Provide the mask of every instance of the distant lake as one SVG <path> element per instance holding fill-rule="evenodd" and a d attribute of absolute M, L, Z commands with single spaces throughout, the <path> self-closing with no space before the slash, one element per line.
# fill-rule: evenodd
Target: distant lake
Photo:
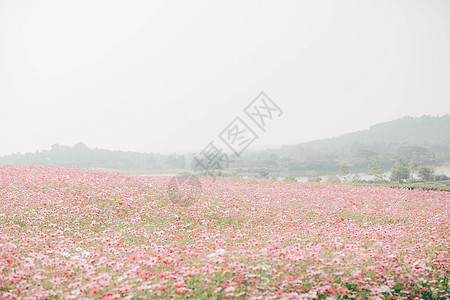
<path fill-rule="evenodd" d="M 165 174 L 160 174 L 157 173 L 153 174 L 136 174 L 134 175 L 145 176 L 155 176 L 159 177 L 164 176 L 171 177 L 179 175 L 180 174 L 169 174 L 171 173 Z"/>
<path fill-rule="evenodd" d="M 450 177 L 450 166 L 446 166 L 442 167 L 436 167 L 436 169 L 435 174 L 438 175 L 443 174 Z M 362 180 L 369 180 L 373 179 L 373 176 L 368 174 L 369 173 L 358 173 L 358 174 Z M 296 177 L 297 181 L 300 182 L 307 182 L 307 177 Z M 390 172 L 386 172 L 387 176 L 386 174 L 385 178 L 389 178 L 390 174 Z M 324 175 L 320 177 L 322 177 L 322 181 L 326 179 L 326 175 Z M 353 175 L 350 175 L 350 179 L 351 177 Z M 280 180 L 284 179 L 280 177 L 282 179 L 278 179 Z"/>
<path fill-rule="evenodd" d="M 443 167 L 437 167 L 436 170 L 435 174 L 438 175 L 442 174 L 446 175 L 450 177 L 450 166 L 445 166 Z M 179 175 L 180 174 L 170 173 L 155 173 L 153 174 L 138 174 L 136 175 L 145 176 L 165 176 L 170 177 Z M 372 176 L 367 173 L 358 173 L 358 174 L 362 180 L 369 180 L 373 179 L 373 176 Z M 304 176 L 300 176 L 302 177 L 296 177 L 297 182 L 307 182 L 308 177 Z M 277 180 L 281 181 L 285 178 L 281 176 L 277 178 Z M 390 172 L 386 172 L 386 175 L 387 174 L 385 178 L 389 178 L 390 174 Z M 321 175 L 323 182 L 326 178 L 326 175 Z M 250 178 L 247 176 L 243 176 L 243 178 Z M 351 177 L 353 175 L 350 175 L 350 179 Z"/>

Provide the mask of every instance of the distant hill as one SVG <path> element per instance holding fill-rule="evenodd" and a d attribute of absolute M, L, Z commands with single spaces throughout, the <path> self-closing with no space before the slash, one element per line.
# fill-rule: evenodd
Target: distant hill
<path fill-rule="evenodd" d="M 425 116 L 417 118 L 411 117 L 406 117 L 392 121 L 373 125 L 369 129 L 342 135 L 338 137 L 313 141 L 295 145 L 283 146 L 278 149 L 262 150 L 244 153 L 242 157 L 231 163 L 228 171 L 246 174 L 256 174 L 261 167 L 270 170 L 272 174 L 289 174 L 304 175 L 313 169 L 321 174 L 338 172 L 343 163 L 353 172 L 366 172 L 369 162 L 376 157 L 387 171 L 392 166 L 397 158 L 401 158 L 405 163 L 414 161 L 420 165 L 441 165 L 450 163 L 450 115 L 440 116 L 441 117 Z M 104 168 L 133 171 L 159 169 L 184 169 L 192 167 L 192 154 L 177 155 L 173 154 L 169 155 L 92 149 L 81 142 L 72 147 L 55 144 L 48 150 L 44 150 L 33 153 L 22 154 L 18 153 L 0 157 L 0 164 L 16 164 L 92 168 Z"/>
<path fill-rule="evenodd" d="M 280 147 L 279 155 L 298 159 L 302 160 L 313 154 L 322 153 L 331 153 L 343 159 L 352 157 L 362 151 L 370 151 L 378 153 L 391 152 L 395 152 L 402 147 L 424 147 L 438 155 L 448 153 L 450 153 L 450 115 L 443 116 L 424 116 L 416 118 L 407 116 L 393 121 L 373 125 L 369 129 L 346 134 L 337 137 L 313 141 L 300 144 Z"/>
<path fill-rule="evenodd" d="M 50 150 L 44 150 L 33 153 L 22 154 L 18 153 L 0 157 L 0 163 L 4 164 L 23 165 L 35 165 L 61 167 L 96 168 L 103 168 L 119 170 L 131 170 L 135 171 L 139 170 L 185 168 L 185 156 L 174 154 L 167 155 L 151 153 L 144 153 L 106 150 L 102 149 L 92 149 L 81 142 L 72 147 L 68 146 L 62 146 L 58 144 L 53 145 Z"/>
<path fill-rule="evenodd" d="M 276 150 L 255 151 L 246 155 L 233 164 L 236 169 L 253 172 L 262 167 L 272 170 L 272 174 L 293 174 L 301 176 L 313 170 L 323 175 L 329 173 L 337 173 L 344 164 L 348 167 L 351 172 L 367 172 L 369 162 L 375 158 L 381 163 L 386 171 L 390 169 L 396 160 L 400 158 L 406 163 L 414 161 L 421 166 L 450 164 L 450 115 L 440 116 L 405 117 L 392 121 L 373 125 L 368 129 L 346 134 L 336 137 L 312 141 L 299 144 L 283 146 Z"/>

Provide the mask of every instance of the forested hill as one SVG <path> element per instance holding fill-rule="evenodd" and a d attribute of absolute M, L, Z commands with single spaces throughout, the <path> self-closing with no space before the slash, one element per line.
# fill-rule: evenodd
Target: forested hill
<path fill-rule="evenodd" d="M 336 172 L 342 164 L 346 164 L 352 171 L 365 171 L 370 161 L 375 157 L 382 163 L 385 168 L 390 168 L 398 157 L 407 162 L 414 161 L 422 165 L 441 165 L 450 163 L 450 115 L 440 117 L 424 116 L 419 118 L 405 117 L 394 121 L 377 124 L 366 130 L 345 134 L 338 137 L 313 141 L 296 145 L 284 146 L 276 150 L 248 151 L 238 160 L 230 165 L 230 169 L 246 172 L 256 171 L 261 168 L 266 168 L 281 173 L 305 174 L 309 170 L 316 170 L 323 173 Z M 33 153 L 22 154 L 18 153 L 4 156 L 0 156 L 0 164 L 16 164 L 73 167 L 94 168 L 108 168 L 121 170 L 180 169 L 192 167 L 192 154 L 177 155 L 173 154 L 169 155 L 92 149 L 81 142 L 72 147 L 55 144 L 48 150 L 44 150 Z"/>
<path fill-rule="evenodd" d="M 369 129 L 346 134 L 332 138 L 313 141 L 300 144 L 281 147 L 279 155 L 303 160 L 312 155 L 319 153 L 331 153 L 341 158 L 349 158 L 362 151 L 366 151 L 378 153 L 393 153 L 398 151 L 402 147 L 408 147 L 412 146 L 425 148 L 437 155 L 444 154 L 450 154 L 450 115 L 443 116 L 424 116 L 416 118 L 407 116 L 393 121 L 373 125 Z"/>
<path fill-rule="evenodd" d="M 184 168 L 186 163 L 184 155 L 171 154 L 167 155 L 152 153 L 144 153 L 106 150 L 102 149 L 92 149 L 81 142 L 72 147 L 56 144 L 52 145 L 50 150 L 44 150 L 33 153 L 22 154 L 18 153 L 0 157 L 0 164 L 27 165 L 33 165 L 65 167 L 94 168 L 105 168 L 119 170 L 140 170 L 161 169 Z"/>

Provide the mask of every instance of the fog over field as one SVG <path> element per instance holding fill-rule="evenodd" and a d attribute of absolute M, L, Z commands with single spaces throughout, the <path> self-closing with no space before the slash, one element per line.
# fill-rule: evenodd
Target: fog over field
<path fill-rule="evenodd" d="M 103 149 L 146 152 L 199 152 L 231 122 L 263 90 L 283 111 L 283 115 L 267 129 L 251 146 L 280 146 L 340 135 L 349 132 L 366 129 L 372 125 L 406 116 L 441 115 L 450 113 L 450 23 L 450 2 L 444 1 L 229 1 L 222 3 L 207 1 L 81 1 L 0 1 L 0 100 L 2 114 L 0 120 L 0 154 L 22 153 L 45 149 L 55 143 L 72 146 L 79 142 Z"/>
<path fill-rule="evenodd" d="M 450 0 L 250 0 L 246 1 L 168 0 L 0 0 L 0 300 L 13 299 L 133 299 L 252 299 L 317 299 L 321 300 L 366 299 L 450 299 Z"/>

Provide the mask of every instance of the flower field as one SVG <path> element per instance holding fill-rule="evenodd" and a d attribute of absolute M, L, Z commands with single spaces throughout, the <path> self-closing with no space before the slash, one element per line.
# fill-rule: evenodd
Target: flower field
<path fill-rule="evenodd" d="M 0 299 L 117 299 L 121 298 L 146 299 L 230 299 L 235 298 L 258 299 L 446 299 L 450 297 L 449 279 L 450 247 L 450 192 L 414 190 L 318 183 L 289 183 L 266 180 L 201 178 L 203 194 L 192 206 L 175 205 L 166 194 L 169 177 L 134 176 L 111 172 L 59 168 L 0 166 Z"/>

